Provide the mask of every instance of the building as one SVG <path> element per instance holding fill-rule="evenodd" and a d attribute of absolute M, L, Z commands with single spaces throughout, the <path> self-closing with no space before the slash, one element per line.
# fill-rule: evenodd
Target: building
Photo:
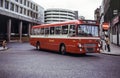
<path fill-rule="evenodd" d="M 85 17 L 83 16 L 79 16 L 78 19 L 83 20 L 85 20 Z"/>
<path fill-rule="evenodd" d="M 49 9 L 45 10 L 45 23 L 47 23 L 60 22 L 70 20 L 74 20 L 78 18 L 78 12 L 76 11 L 74 11 L 66 9 L 54 8 Z"/>
<path fill-rule="evenodd" d="M 94 20 L 95 20 L 99 21 L 100 19 L 100 8 L 97 8 L 94 12 Z"/>
<path fill-rule="evenodd" d="M 100 16 L 100 24 L 102 27 L 102 24 L 106 22 L 107 23 L 109 23 L 109 28 L 107 32 L 110 38 L 111 42 L 119 46 L 120 46 L 120 0 L 103 0 L 102 2 Z"/>
<path fill-rule="evenodd" d="M 42 7 L 30 0 L 0 0 L 0 35 L 1 39 L 5 39 L 9 41 L 14 40 L 20 41 L 25 40 L 24 37 L 28 37 L 30 33 L 30 29 L 32 25 L 36 24 L 40 24 L 44 22 L 44 8 Z"/>

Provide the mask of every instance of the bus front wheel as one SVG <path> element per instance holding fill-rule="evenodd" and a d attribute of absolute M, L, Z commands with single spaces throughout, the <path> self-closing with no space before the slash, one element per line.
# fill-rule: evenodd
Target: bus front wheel
<path fill-rule="evenodd" d="M 66 49 L 65 45 L 61 45 L 60 50 L 61 54 L 64 55 L 66 54 Z"/>
<path fill-rule="evenodd" d="M 37 42 L 36 45 L 36 49 L 39 50 L 40 50 L 40 43 Z"/>

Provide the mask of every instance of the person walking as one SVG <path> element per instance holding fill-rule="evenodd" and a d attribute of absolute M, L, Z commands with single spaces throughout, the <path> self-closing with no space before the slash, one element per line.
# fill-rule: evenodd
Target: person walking
<path fill-rule="evenodd" d="M 108 35 L 106 35 L 106 40 L 105 38 L 106 46 L 109 53 L 110 51 L 110 41 Z"/>

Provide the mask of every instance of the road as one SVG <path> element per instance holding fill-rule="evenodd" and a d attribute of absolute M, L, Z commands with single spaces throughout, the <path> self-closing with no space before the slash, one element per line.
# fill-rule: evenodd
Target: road
<path fill-rule="evenodd" d="M 38 51 L 34 49 L 36 48 L 32 46 L 28 43 L 9 43 L 8 45 L 9 49 L 5 51 L 1 51 L 0 54 L 0 78 L 120 78 L 120 56 L 116 56 L 101 54 L 95 53 L 87 54 L 86 56 L 74 55 L 69 54 L 65 55 L 61 55 L 57 53 L 53 52 L 43 51 Z"/>

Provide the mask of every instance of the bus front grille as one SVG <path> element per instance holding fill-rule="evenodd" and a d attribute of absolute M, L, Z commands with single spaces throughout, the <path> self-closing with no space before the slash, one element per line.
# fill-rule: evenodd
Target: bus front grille
<path fill-rule="evenodd" d="M 97 45 L 95 44 L 84 44 L 84 47 L 95 47 Z"/>
<path fill-rule="evenodd" d="M 85 48 L 86 52 L 94 52 L 94 48 Z"/>

